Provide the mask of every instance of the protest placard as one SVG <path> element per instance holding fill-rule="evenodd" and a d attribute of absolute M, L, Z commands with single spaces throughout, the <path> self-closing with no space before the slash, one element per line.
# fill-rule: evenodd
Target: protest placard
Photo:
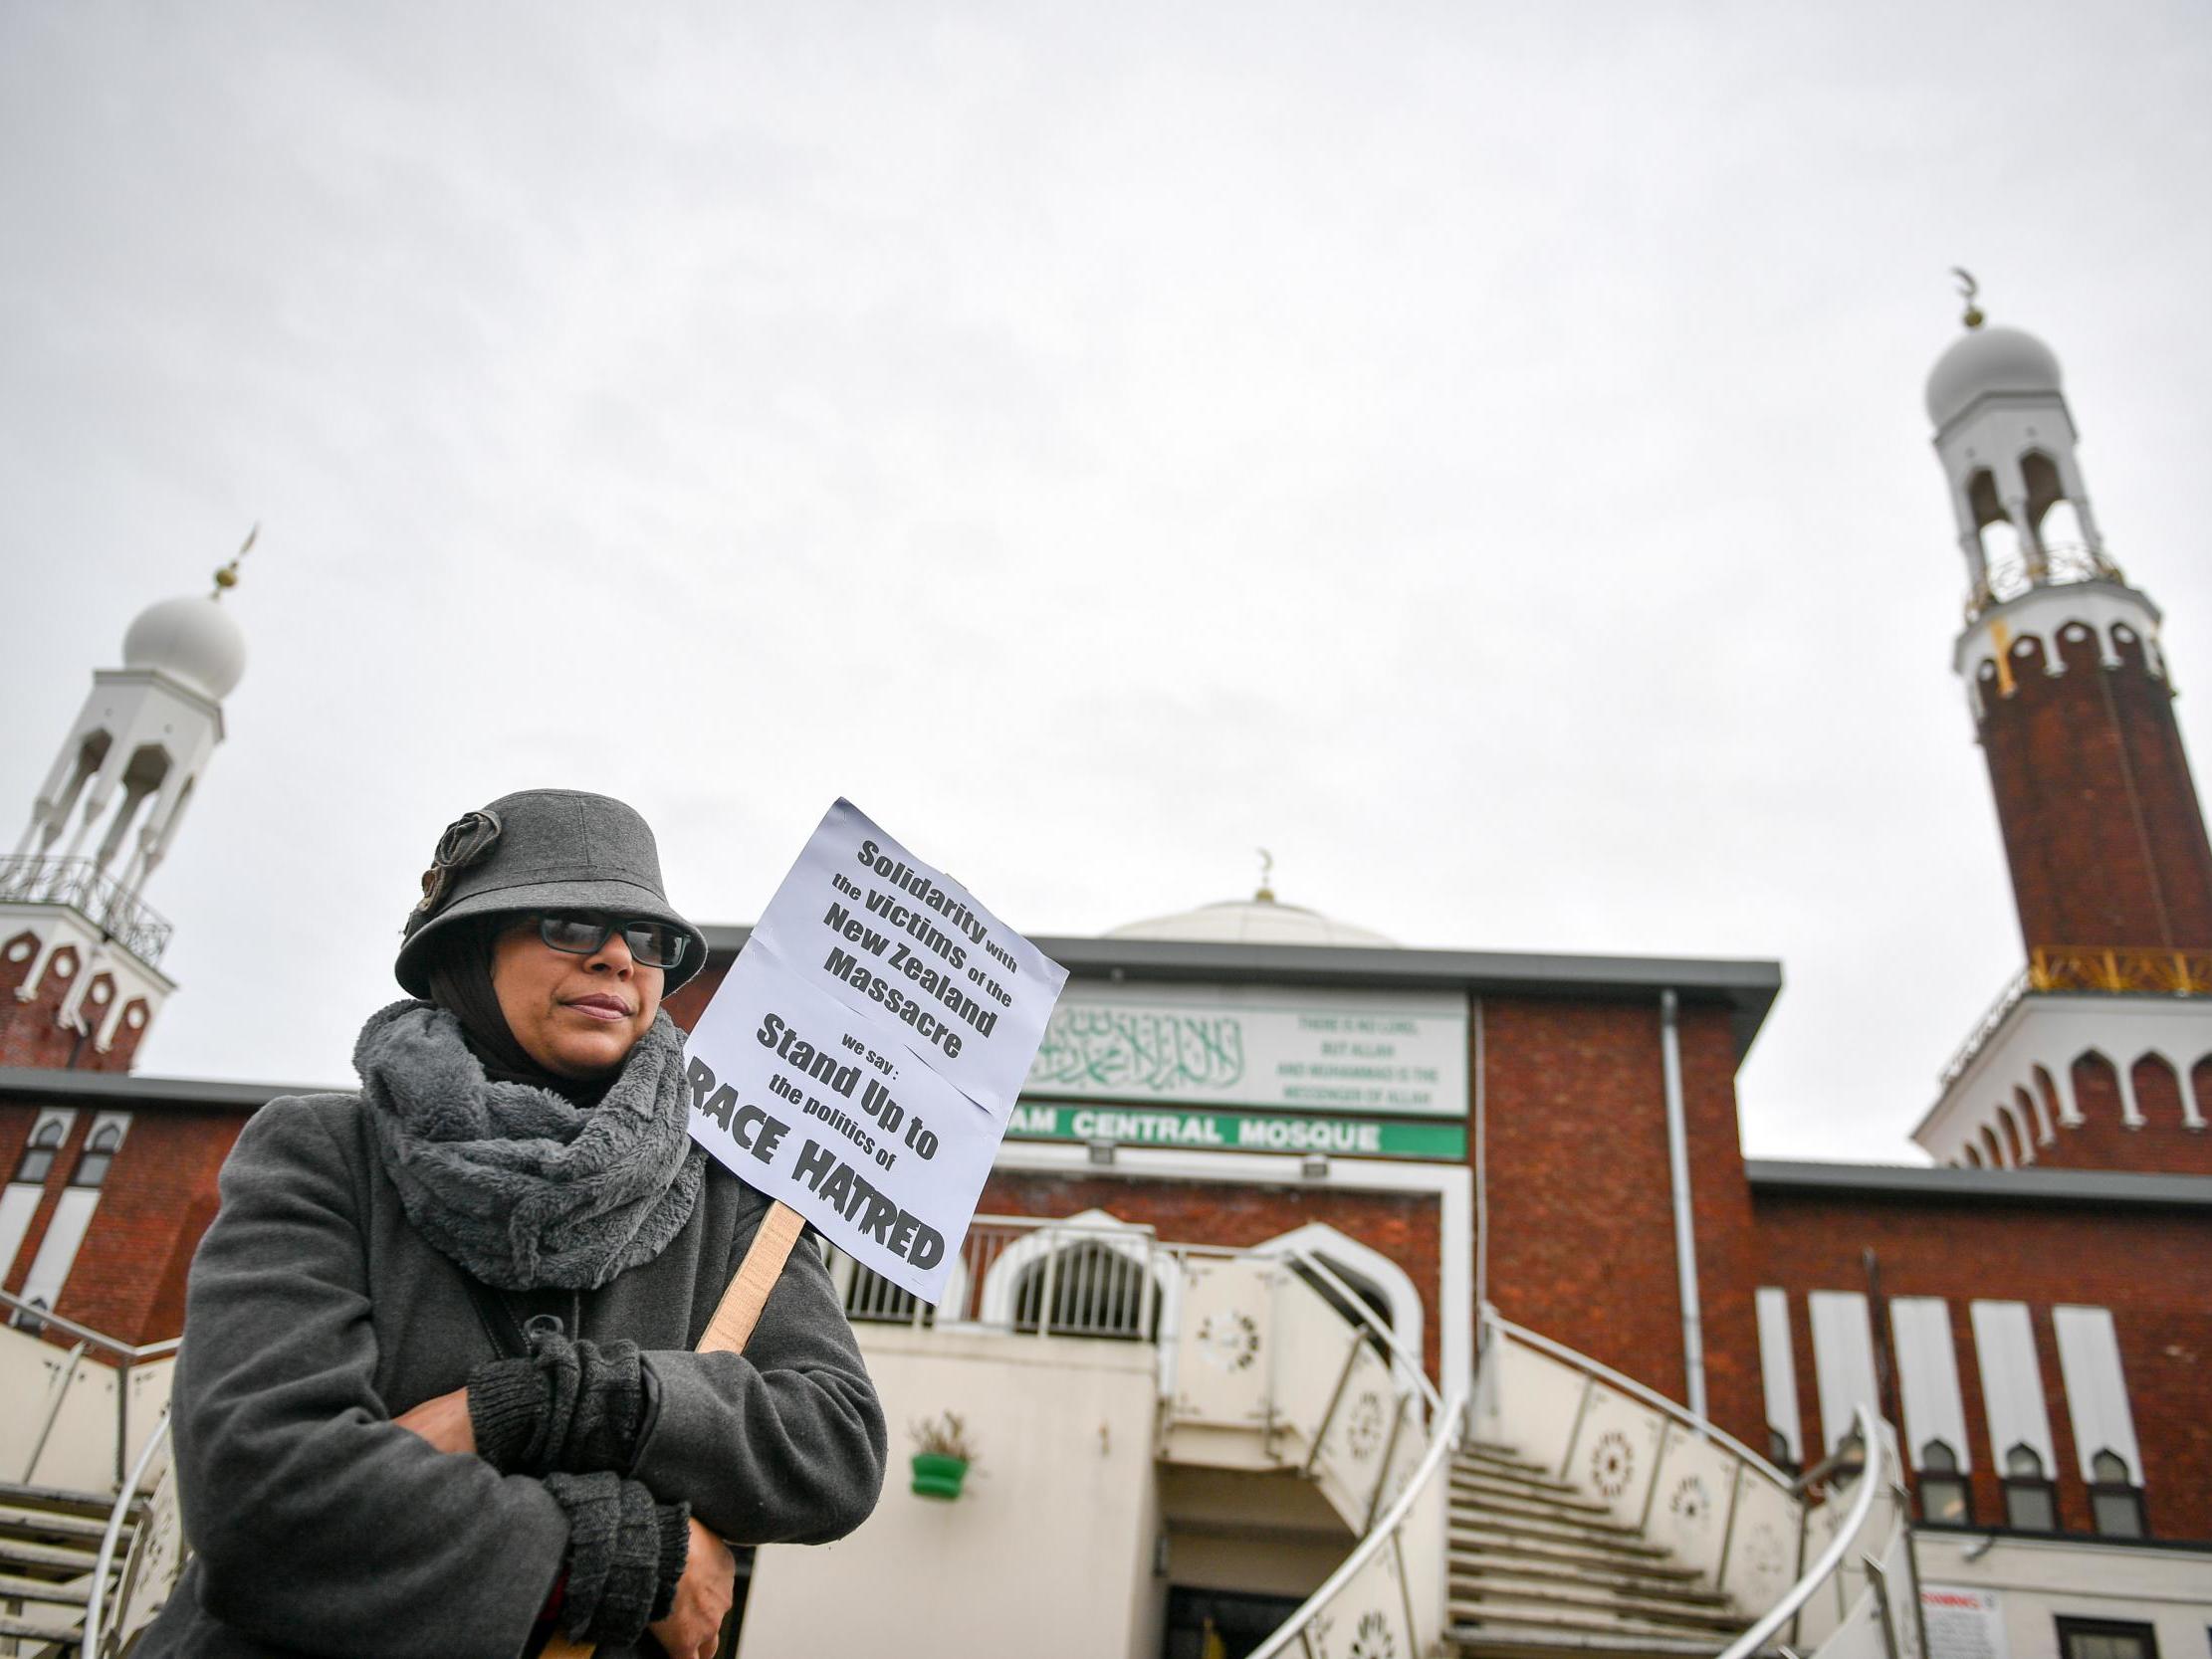
<path fill-rule="evenodd" d="M 693 1030 L 686 1049 L 693 1137 L 750 1184 L 796 1211 L 856 1261 L 927 1302 L 940 1301 L 1001 1137 L 1066 973 L 940 872 L 922 863 L 845 800 L 839 800 L 823 819 Z"/>
<path fill-rule="evenodd" d="M 763 946 L 806 982 L 882 1028 L 886 1023 L 928 1066 L 1003 1124 L 1015 1102 L 1067 974 L 991 913 L 956 880 L 925 864 L 843 798 L 825 816 L 756 926 L 747 952 Z"/>
<path fill-rule="evenodd" d="M 939 1301 L 999 1142 L 1003 1127 L 872 1022 L 812 987 L 756 940 L 744 950 L 696 1025 L 686 1051 L 693 1137 L 752 1186 L 788 1205 L 859 1262 L 928 1303 Z"/>

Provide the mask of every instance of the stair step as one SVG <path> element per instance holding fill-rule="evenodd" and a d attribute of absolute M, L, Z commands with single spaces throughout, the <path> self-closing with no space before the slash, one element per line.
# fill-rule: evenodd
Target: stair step
<path fill-rule="evenodd" d="M 1456 1456 L 1462 1461 L 1477 1461 L 1543 1478 L 1550 1478 L 1553 1472 L 1549 1466 L 1527 1459 L 1515 1448 L 1496 1443 L 1476 1440 L 1463 1445 Z"/>
<path fill-rule="evenodd" d="M 1680 1567 L 1639 1573 L 1625 1564 L 1519 1557 L 1487 1553 L 1477 1556 L 1454 1553 L 1449 1555 L 1449 1574 L 1455 1581 L 1462 1577 L 1507 1581 L 1530 1580 L 1539 1583 L 1631 1597 L 1648 1597 L 1726 1610 L 1731 1605 L 1725 1596 L 1702 1587 L 1701 1578 Z"/>
<path fill-rule="evenodd" d="M 1471 1478 L 1535 1495 L 1581 1499 L 1582 1490 L 1545 1474 L 1532 1474 L 1495 1466 L 1486 1462 L 1462 1459 L 1454 1459 L 1451 1469 L 1454 1478 Z"/>
<path fill-rule="evenodd" d="M 1502 1516 L 1527 1516 L 1536 1520 L 1555 1520 L 1601 1531 L 1632 1534 L 1638 1530 L 1613 1520 L 1613 1512 L 1602 1505 L 1554 1498 L 1471 1489 L 1454 1480 L 1451 1484 L 1451 1501 L 1456 1509 L 1494 1509 Z"/>
<path fill-rule="evenodd" d="M 1453 1501 L 1449 1508 L 1449 1530 L 1453 1536 L 1475 1533 L 1536 1538 L 1601 1551 L 1659 1557 L 1668 1554 L 1663 1548 L 1643 1543 L 1639 1535 L 1624 1529 L 1588 1528 L 1568 1522 L 1467 1507 Z"/>
<path fill-rule="evenodd" d="M 28 1565 L 90 1574 L 97 1562 L 98 1548 L 79 1549 L 71 1547 L 34 1544 L 10 1539 L 0 1539 L 0 1565 Z"/>
<path fill-rule="evenodd" d="M 105 1512 L 99 1520 L 82 1516 L 0 1503 L 0 1536 L 51 1538 L 87 1538 L 97 1543 L 105 1534 L 107 1519 Z"/>
<path fill-rule="evenodd" d="M 1680 1659 L 1716 1655 L 1725 1644 L 1667 1636 L 1633 1636 L 1600 1631 L 1563 1630 L 1551 1625 L 1516 1626 L 1508 1621 L 1485 1621 L 1479 1625 L 1455 1626 L 1446 1633 L 1463 1659 L 1553 1659 L 1553 1655 L 1602 1654 L 1608 1659 Z"/>
<path fill-rule="evenodd" d="M 66 1582 L 39 1579 L 0 1573 L 0 1600 L 29 1600 L 84 1607 L 89 1600 L 89 1582 L 82 1578 Z"/>
<path fill-rule="evenodd" d="M 1602 1618 L 1630 1618 L 1653 1624 L 1677 1625 L 1688 1629 L 1734 1631 L 1743 1624 L 1728 1608 L 1705 1601 L 1675 1599 L 1665 1593 L 1614 1592 L 1600 1586 L 1584 1586 L 1455 1572 L 1450 1575 L 1450 1598 L 1454 1603 L 1530 1605 Z"/>
<path fill-rule="evenodd" d="M 113 1508 L 113 1496 L 66 1489 L 0 1482 L 0 1504 L 20 1508 L 47 1510 L 105 1521 Z"/>
<path fill-rule="evenodd" d="M 78 1644 L 78 1629 L 82 1624 L 82 1619 L 72 1619 L 67 1623 L 32 1623 L 28 1620 L 0 1614 L 0 1639 L 15 1637 L 20 1641 L 48 1641 L 73 1652 Z"/>
<path fill-rule="evenodd" d="M 1560 1545 L 1505 1536 L 1491 1541 L 1451 1540 L 1447 1556 L 1454 1569 L 1463 1566 L 1477 1569 L 1487 1562 L 1532 1563 L 1600 1578 L 1611 1577 L 1686 1585 L 1699 1581 L 1702 1575 L 1669 1559 L 1626 1556 L 1615 1554 L 1584 1552 Z"/>
<path fill-rule="evenodd" d="M 1450 1477 L 1450 1490 L 1548 1509 L 1608 1516 L 1613 1512 L 1606 1506 L 1561 1487 L 1556 1491 L 1529 1483 L 1508 1482 L 1481 1472 L 1454 1469 Z"/>
<path fill-rule="evenodd" d="M 1618 1638 L 1658 1639 L 1690 1644 L 1693 1651 L 1718 1652 L 1744 1627 L 1739 1623 L 1717 1623 L 1705 1626 L 1637 1617 L 1615 1616 L 1580 1608 L 1556 1608 L 1540 1601 L 1470 1600 L 1455 1593 L 1449 1598 L 1449 1616 L 1453 1626 L 1472 1626 L 1469 1632 L 1454 1631 L 1454 1639 L 1464 1642 L 1487 1626 L 1498 1625 L 1600 1635 Z"/>

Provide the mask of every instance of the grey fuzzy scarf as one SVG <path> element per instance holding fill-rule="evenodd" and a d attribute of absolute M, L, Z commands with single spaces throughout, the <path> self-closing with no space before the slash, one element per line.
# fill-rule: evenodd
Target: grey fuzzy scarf
<path fill-rule="evenodd" d="M 432 1245 L 488 1285 L 507 1290 L 598 1288 L 627 1268 L 654 1259 L 687 1221 L 701 1185 L 705 1153 L 690 1141 L 682 1035 L 664 1010 L 640 1039 L 598 1105 L 584 1110 L 547 1089 L 487 1079 L 453 1015 L 427 1002 L 401 1000 L 369 1018 L 353 1052 L 382 1162 L 409 1219 Z"/>

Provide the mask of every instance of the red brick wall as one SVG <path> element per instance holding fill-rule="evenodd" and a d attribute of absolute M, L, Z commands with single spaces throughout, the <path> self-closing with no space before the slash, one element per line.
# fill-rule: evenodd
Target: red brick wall
<path fill-rule="evenodd" d="M 1318 1221 L 1391 1258 L 1415 1282 L 1424 1306 L 1425 1362 L 1432 1376 L 1438 1374 L 1440 1318 L 1438 1287 L 1441 1252 L 1439 1201 L 1433 1195 L 1365 1192 L 1291 1185 L 1269 1186 L 995 1170 L 985 1187 L 979 1214 L 1065 1217 L 1096 1207 L 1125 1221 L 1152 1225 L 1162 1241 L 1247 1247 Z"/>
<path fill-rule="evenodd" d="M 67 944 L 56 953 L 57 960 L 66 956 L 73 971 L 67 978 L 54 973 L 51 963 L 32 999 L 20 1002 L 15 994 L 37 961 L 36 953 L 17 963 L 7 960 L 8 950 L 24 939 L 36 944 L 36 935 L 23 931 L 0 944 L 0 1067 L 68 1068 L 109 1073 L 128 1071 L 144 1032 L 144 1024 L 133 1030 L 126 1021 L 118 1021 L 112 1046 L 104 1053 L 74 1026 L 58 1024 L 56 1015 L 82 967 L 82 952 Z M 105 980 L 112 996 L 114 980 L 105 973 L 93 981 L 96 988 Z M 109 1010 L 88 1004 L 86 1010 L 104 1018 Z"/>
<path fill-rule="evenodd" d="M 2119 668 L 2102 668 L 2097 638 L 2064 639 L 2057 642 L 2065 673 L 2051 677 L 2040 641 L 2010 661 L 2016 691 L 2005 697 L 1993 678 L 1980 683 L 1984 712 L 1980 727 L 2026 945 L 2133 945 L 2212 948 L 2212 852 L 2165 682 L 2146 671 L 2139 641 L 2121 647 Z"/>
<path fill-rule="evenodd" d="M 2072 1128 L 2060 1122 L 2054 1110 L 2052 1142 L 2035 1146 L 2037 1165 L 2057 1168 L 2121 1169 L 2175 1173 L 2212 1173 L 2212 1133 L 2183 1127 L 2178 1080 L 2170 1068 L 2152 1058 L 2136 1065 L 2132 1072 L 2144 1124 L 2136 1129 L 2124 1125 L 2116 1072 L 2106 1060 L 2092 1053 L 2077 1061 L 2071 1071 L 2076 1104 L 2086 1122 Z M 2212 1075 L 2199 1067 L 2200 1089 Z M 2199 1097 L 2212 1105 L 2212 1094 Z"/>
<path fill-rule="evenodd" d="M 1507 1318 L 1549 1336 L 1679 1401 L 1686 1395 L 1681 1308 L 1676 1273 L 1658 1003 L 1489 998 L 1484 1001 L 1490 1298 Z M 1724 1010 L 1690 1006 L 1681 1013 L 1683 1081 L 1710 1415 L 1741 1436 L 1757 1431 L 1760 1414 L 1751 1274 L 1755 1238 L 1736 1128 L 1733 1047 Z"/>
<path fill-rule="evenodd" d="M 2205 1365 L 2212 1359 L 2212 1219 L 2194 1211 L 2032 1207 L 1765 1192 L 1754 1199 L 1760 1283 L 1788 1290 L 1800 1402 L 1808 1449 L 1823 1443 L 1805 1295 L 1814 1290 L 1866 1291 L 1861 1251 L 1876 1250 L 1883 1296 L 1932 1296 L 1947 1299 L 1969 1436 L 1975 1518 L 2002 1522 L 1996 1448 L 1989 1443 L 1968 1309 L 1973 1300 L 2010 1300 L 2029 1304 L 2056 1453 L 2060 1523 L 2069 1530 L 2092 1531 L 2050 1317 L 2053 1305 L 2106 1306 L 2113 1314 L 2133 1420 L 2145 1465 L 2145 1508 L 2154 1537 L 2212 1539 L 2212 1388 Z"/>
<path fill-rule="evenodd" d="M 128 1131 L 101 1188 L 100 1202 L 53 1312 L 128 1344 L 138 1345 L 175 1336 L 181 1331 L 183 1270 L 214 1211 L 217 1171 L 247 1120 L 245 1113 L 135 1107 Z M 20 1291 L 100 1110 L 126 1110 L 86 1105 L 77 1108 L 77 1118 L 51 1170 L 37 1211 L 13 1263 L 0 1263 L 6 1290 Z M 0 1102 L 0 1164 L 12 1174 L 40 1108 L 29 1103 Z"/>
<path fill-rule="evenodd" d="M 99 1207 L 55 1312 L 134 1345 L 178 1336 L 182 1320 L 182 1270 L 215 1208 L 217 1172 L 248 1119 L 241 1112 L 186 1112 L 165 1108 L 137 1111 L 103 1187 Z"/>

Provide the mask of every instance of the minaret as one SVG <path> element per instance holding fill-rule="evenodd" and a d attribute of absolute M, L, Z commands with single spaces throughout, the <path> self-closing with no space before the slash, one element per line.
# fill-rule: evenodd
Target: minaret
<path fill-rule="evenodd" d="M 2212 851 L 2176 720 L 2157 606 L 2122 576 L 2092 514 L 2057 356 L 2020 328 L 1985 325 L 1968 276 L 1964 333 L 1939 358 L 1926 383 L 1926 403 L 1969 576 L 1964 625 L 1953 650 L 1988 768 L 2013 887 L 2027 966 L 1942 1077 L 1943 1094 L 1914 1137 L 1945 1161 L 1995 1168 L 2044 1161 L 2078 1166 L 2212 1170 L 2212 1144 L 2202 1133 L 2212 1104 Z"/>
<path fill-rule="evenodd" d="M 122 668 L 96 671 L 92 691 L 48 773 L 14 853 L 0 862 L 0 1065 L 124 1071 L 173 983 L 157 967 L 172 930 L 142 899 L 145 884 L 166 855 L 200 777 L 224 732 L 221 701 L 239 682 L 245 666 L 244 636 L 219 601 L 236 580 L 237 559 L 217 573 L 211 594 L 160 601 L 139 614 L 124 635 Z"/>
<path fill-rule="evenodd" d="M 2160 612 L 2145 594 L 2125 582 L 2102 542 L 2085 488 L 2057 358 L 2039 339 L 2017 328 L 1980 326 L 1980 311 L 1969 308 L 1966 333 L 1943 354 L 1927 381 L 1927 403 L 1970 576 L 1966 624 L 1954 649 L 1992 780 L 2025 944 L 2036 977 L 2062 984 L 2118 968 L 2105 953 L 2212 951 L 2212 851 L 2172 708 L 2173 691 L 2159 644 Z M 2170 989 L 2180 966 L 2142 966 L 2142 988 Z"/>

